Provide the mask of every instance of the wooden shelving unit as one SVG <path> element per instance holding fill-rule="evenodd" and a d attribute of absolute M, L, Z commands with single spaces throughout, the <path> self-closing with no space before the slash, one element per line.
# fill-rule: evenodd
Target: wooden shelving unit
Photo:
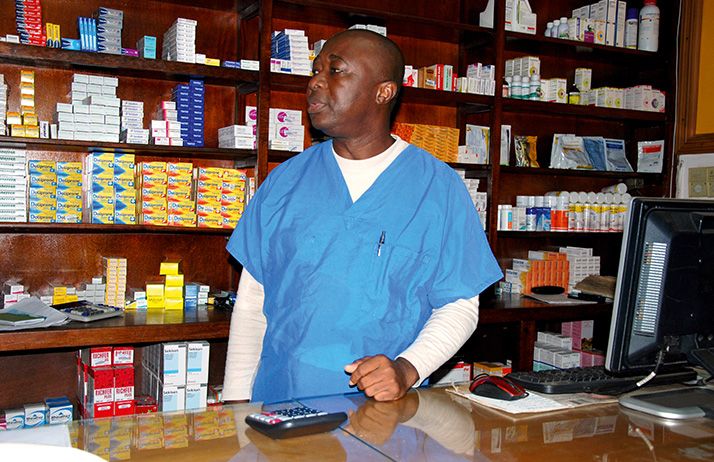
<path fill-rule="evenodd" d="M 80 160 L 89 148 L 125 149 L 147 159 L 178 159 L 208 166 L 256 166 L 258 181 L 265 179 L 269 165 L 289 159 L 294 153 L 268 150 L 268 107 L 304 108 L 304 94 L 309 78 L 270 73 L 270 33 L 287 28 L 304 29 L 311 43 L 358 23 L 381 25 L 402 49 L 408 64 L 418 67 L 449 62 L 463 76 L 469 63 L 495 64 L 497 89 L 495 97 L 410 88 L 403 91 L 395 121 L 461 127 L 468 123 L 491 127 L 490 165 L 452 164 L 466 171 L 467 177 L 481 179 L 481 190 L 488 193 L 487 236 L 502 266 L 542 245 L 580 245 L 593 247 L 607 269 L 616 266 L 621 233 L 525 233 L 496 231 L 497 204 L 514 203 L 516 195 L 541 195 L 552 190 L 596 190 L 622 180 L 637 187 L 637 194 L 669 195 L 672 171 L 655 174 L 548 170 L 552 133 L 605 136 L 626 139 L 630 164 L 636 165 L 635 141 L 665 139 L 668 164 L 673 144 L 675 61 L 678 2 L 661 3 L 660 51 L 656 54 L 542 37 L 546 20 L 567 14 L 581 3 L 563 0 L 533 5 L 538 16 L 537 36 L 503 31 L 504 2 L 496 2 L 495 29 L 478 27 L 478 13 L 484 9 L 488 0 L 454 2 L 386 2 L 375 0 L 214 0 L 199 3 L 182 0 L 148 0 L 144 2 L 67 2 L 44 0 L 43 20 L 60 24 L 63 32 L 72 37 L 77 17 L 89 15 L 100 5 L 122 9 L 125 13 L 124 43 L 129 47 L 144 35 L 157 35 L 160 55 L 162 34 L 178 16 L 199 20 L 197 51 L 222 60 L 256 59 L 260 61 L 261 72 L 0 43 L 0 68 L 11 88 L 17 87 L 20 69 L 35 69 L 38 84 L 37 109 L 41 120 L 52 120 L 56 102 L 65 102 L 73 72 L 120 76 L 119 98 L 145 102 L 145 126 L 160 101 L 169 99 L 172 86 L 196 77 L 206 81 L 205 148 L 9 138 L 0 138 L 0 145 L 23 147 L 35 158 Z M 239 267 L 224 250 L 230 231 L 146 226 L 54 225 L 0 223 L 0 278 L 20 277 L 33 290 L 61 274 L 63 283 L 78 283 L 100 273 L 100 255 L 125 255 L 129 260 L 129 287 L 141 286 L 149 276 L 158 273 L 158 263 L 165 258 L 183 258 L 186 280 L 198 280 L 220 289 L 236 289 Z M 130 312 L 123 319 L 35 331 L 0 334 L 0 382 L 7 384 L 0 408 L 38 399 L 67 389 L 51 384 L 73 378 L 72 349 L 106 343 L 143 344 L 162 341 L 206 338 L 220 345 L 212 367 L 220 378 L 230 315 L 210 310 L 206 318 L 166 314 L 163 320 Z M 540 56 L 542 78 L 565 77 L 571 83 L 576 67 L 593 68 L 593 86 L 627 86 L 648 83 L 667 92 L 667 111 L 663 114 L 515 100 L 500 96 L 505 60 L 527 55 Z M 484 296 L 481 306 L 481 325 L 518 325 L 514 363 L 519 370 L 530 367 L 532 341 L 538 327 L 545 321 L 608 317 L 611 305 L 547 306 L 516 297 L 494 300 Z M 510 124 L 515 135 L 538 135 L 539 169 L 499 165 L 500 125 Z M 246 104 L 259 108 L 257 150 L 217 149 L 217 128 L 243 122 Z M 34 360 L 25 372 L 43 374 L 48 380 L 36 389 L 10 375 L 30 357 Z M 474 345 L 466 354 L 475 359 L 507 359 L 497 352 Z M 0 16 L 0 34 L 16 32 L 13 15 Z M 13 2 L 0 0 L 0 6 L 10 12 Z M 309 117 L 302 112 L 308 135 Z"/>

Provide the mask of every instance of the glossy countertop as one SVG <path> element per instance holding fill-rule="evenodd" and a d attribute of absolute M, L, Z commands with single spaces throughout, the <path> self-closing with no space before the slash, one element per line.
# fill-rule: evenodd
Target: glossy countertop
<path fill-rule="evenodd" d="M 346 411 L 349 418 L 340 428 L 329 433 L 273 441 L 244 424 L 245 416 L 262 408 L 258 404 L 243 404 L 215 407 L 199 412 L 153 414 L 75 422 L 70 427 L 72 444 L 109 460 L 192 462 L 207 461 L 375 461 L 383 460 L 418 461 L 629 461 L 695 461 L 714 460 L 714 421 L 706 419 L 677 422 L 657 418 L 623 408 L 613 403 L 563 411 L 517 416 L 493 410 L 446 392 L 445 388 L 411 390 L 405 398 L 395 402 L 377 402 L 358 394 L 325 397 L 299 400 L 303 404 L 328 411 Z M 283 405 L 265 406 L 272 409 Z"/>

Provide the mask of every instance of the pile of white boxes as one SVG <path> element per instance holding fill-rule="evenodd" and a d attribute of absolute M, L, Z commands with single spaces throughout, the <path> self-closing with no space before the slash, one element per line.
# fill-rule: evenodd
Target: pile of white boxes
<path fill-rule="evenodd" d="M 149 138 L 149 130 L 143 128 L 144 110 L 144 101 L 133 101 L 123 100 L 121 103 L 121 134 L 120 138 L 122 142 L 133 144 L 148 144 Z"/>
<path fill-rule="evenodd" d="M 196 44 L 195 46 L 197 21 L 178 17 L 171 27 L 166 32 L 163 37 L 162 59 L 170 61 L 175 61 L 189 63 L 195 63 L 196 59 Z"/>
<path fill-rule="evenodd" d="M 183 140 L 181 136 L 181 122 L 178 121 L 178 113 L 176 109 L 176 102 L 172 101 L 161 101 L 159 106 L 154 114 L 154 118 L 151 122 L 151 139 L 153 144 L 158 145 L 164 145 L 183 146 Z"/>
<path fill-rule="evenodd" d="M 205 341 L 191 341 L 189 342 L 175 342 L 151 345 L 143 348 L 142 356 L 143 394 L 149 395 L 155 398 L 159 406 L 160 411 L 173 411 L 206 408 L 210 344 Z"/>
<path fill-rule="evenodd" d="M 8 88 L 5 82 L 3 74 L 0 74 L 0 136 L 5 136 L 7 133 L 6 122 L 7 102 Z"/>
<path fill-rule="evenodd" d="M 26 164 L 26 152 L 24 149 L 8 148 L 0 148 L 0 180 L 0 190 L 3 194 L 0 198 L 0 221 L 7 222 L 24 222 L 27 218 L 27 184 L 26 177 L 27 173 Z"/>
<path fill-rule="evenodd" d="M 575 367 L 588 367 L 604 365 L 604 353 L 593 349 L 592 345 L 594 320 L 580 320 L 582 321 L 563 322 L 561 326 L 561 334 L 550 332 L 537 332 L 537 340 L 534 345 L 533 366 L 534 371 L 553 369 L 565 369 Z"/>
<path fill-rule="evenodd" d="M 55 120 L 58 125 L 58 138 L 68 140 L 94 141 L 119 143 L 120 123 L 120 100 L 116 95 L 118 83 L 118 77 L 78 74 L 74 74 L 70 92 L 71 104 L 57 103 Z"/>

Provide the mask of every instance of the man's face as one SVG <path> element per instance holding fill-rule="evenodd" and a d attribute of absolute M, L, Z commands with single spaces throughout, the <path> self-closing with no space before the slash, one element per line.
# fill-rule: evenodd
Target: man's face
<path fill-rule="evenodd" d="M 375 56 L 378 52 L 372 42 L 359 37 L 338 36 L 328 41 L 314 61 L 313 66 L 314 75 L 309 82 L 307 92 L 308 111 L 313 127 L 332 137 L 343 137 L 358 136 L 370 130 L 377 114 L 378 106 L 376 99 L 380 77 L 379 60 Z"/>

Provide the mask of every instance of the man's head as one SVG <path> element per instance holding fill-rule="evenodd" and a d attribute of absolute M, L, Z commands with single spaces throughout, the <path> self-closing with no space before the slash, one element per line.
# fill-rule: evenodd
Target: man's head
<path fill-rule="evenodd" d="M 314 75 L 308 85 L 307 93 L 308 111 L 314 127 L 333 137 L 356 137 L 374 130 L 388 131 L 390 114 L 402 83 L 404 68 L 404 62 L 401 52 L 394 42 L 379 34 L 365 30 L 348 30 L 339 33 L 328 40 L 315 60 L 313 66 Z"/>

